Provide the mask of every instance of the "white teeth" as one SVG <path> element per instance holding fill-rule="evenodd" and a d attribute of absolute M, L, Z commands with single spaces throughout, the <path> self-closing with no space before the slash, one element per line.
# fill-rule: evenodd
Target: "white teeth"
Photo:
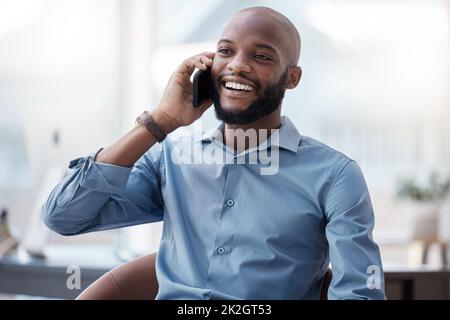
<path fill-rule="evenodd" d="M 253 87 L 248 85 L 238 83 L 229 81 L 225 83 L 225 87 L 228 88 L 230 88 L 238 90 L 252 91 L 253 89 Z"/>

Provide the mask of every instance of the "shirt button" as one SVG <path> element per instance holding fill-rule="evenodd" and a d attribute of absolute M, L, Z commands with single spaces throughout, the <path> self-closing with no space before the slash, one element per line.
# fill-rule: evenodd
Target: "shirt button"
<path fill-rule="evenodd" d="M 222 254 L 226 251 L 225 250 L 223 247 L 218 247 L 217 249 L 217 253 L 221 255 Z"/>
<path fill-rule="evenodd" d="M 234 201 L 231 199 L 230 199 L 226 201 L 226 205 L 229 207 L 232 207 L 234 205 Z"/>

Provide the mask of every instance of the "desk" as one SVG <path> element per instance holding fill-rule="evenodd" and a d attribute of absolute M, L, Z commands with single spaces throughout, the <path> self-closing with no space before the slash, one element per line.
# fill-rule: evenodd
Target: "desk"
<path fill-rule="evenodd" d="M 6 256 L 0 259 L 0 293 L 17 294 L 54 298 L 69 299 L 73 299 L 78 296 L 81 292 L 102 275 L 123 262 L 116 257 L 111 246 L 89 246 L 67 245 L 52 245 L 46 249 L 46 259 L 33 258 L 21 253 L 17 255 Z M 68 289 L 67 282 L 72 273 L 67 273 L 67 268 L 72 265 L 78 265 L 80 268 L 80 289 Z"/>
<path fill-rule="evenodd" d="M 385 289 L 387 298 L 391 300 L 427 300 L 431 299 L 442 300 L 450 300 L 450 268 L 407 267 L 402 266 L 398 267 L 394 267 L 384 266 L 385 276 Z"/>

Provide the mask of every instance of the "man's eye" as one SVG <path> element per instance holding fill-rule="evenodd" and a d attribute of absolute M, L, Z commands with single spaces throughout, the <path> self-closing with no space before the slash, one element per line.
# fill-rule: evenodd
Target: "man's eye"
<path fill-rule="evenodd" d="M 217 50 L 218 53 L 225 54 L 230 54 L 231 52 L 231 50 L 227 48 L 221 48 Z"/>
<path fill-rule="evenodd" d="M 256 56 L 255 54 L 255 58 L 259 60 L 269 61 L 273 60 L 267 56 L 261 54 L 257 54 Z"/>

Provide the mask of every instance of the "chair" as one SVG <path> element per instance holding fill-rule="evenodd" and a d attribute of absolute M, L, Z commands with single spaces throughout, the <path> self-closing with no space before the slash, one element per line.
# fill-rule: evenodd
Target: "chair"
<path fill-rule="evenodd" d="M 156 260 L 156 253 L 152 253 L 135 259 L 119 266 L 108 272 L 98 279 L 82 292 L 76 299 L 79 300 L 154 300 L 158 291 L 158 284 L 156 276 L 155 264 Z"/>
<path fill-rule="evenodd" d="M 158 285 L 155 268 L 156 253 L 152 253 L 135 259 L 119 266 L 108 272 L 93 283 L 80 294 L 76 299 L 79 300 L 154 300 L 158 291 Z M 322 285 L 320 299 L 327 300 L 328 289 L 332 276 L 330 268 L 326 274 Z"/>

